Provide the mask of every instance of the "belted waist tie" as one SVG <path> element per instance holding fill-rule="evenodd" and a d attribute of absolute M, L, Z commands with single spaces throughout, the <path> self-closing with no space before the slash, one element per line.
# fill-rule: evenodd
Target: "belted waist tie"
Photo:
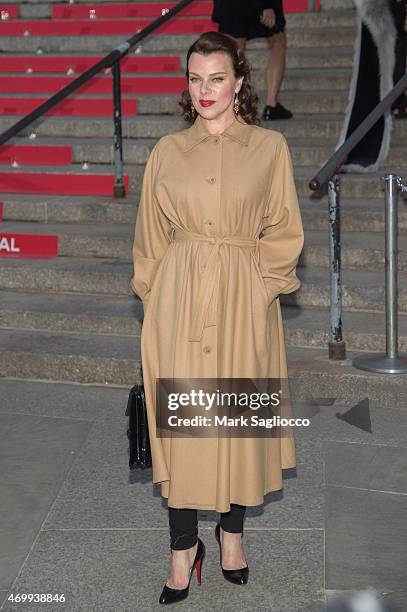
<path fill-rule="evenodd" d="M 206 320 L 208 320 L 208 325 L 216 325 L 216 308 L 209 312 L 210 303 L 219 277 L 220 267 L 219 250 L 222 244 L 226 244 L 246 248 L 255 248 L 255 254 L 258 262 L 259 244 L 259 238 L 248 238 L 236 236 L 209 236 L 184 230 L 176 229 L 173 232 L 173 240 L 200 241 L 211 242 L 213 246 L 210 252 L 202 278 L 194 308 L 195 309 L 192 321 L 192 328 L 188 339 L 191 341 L 201 341 Z"/>

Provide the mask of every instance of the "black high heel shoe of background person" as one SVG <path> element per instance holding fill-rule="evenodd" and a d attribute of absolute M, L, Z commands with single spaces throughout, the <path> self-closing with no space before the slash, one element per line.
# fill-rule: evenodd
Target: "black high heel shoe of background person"
<path fill-rule="evenodd" d="M 220 524 L 218 523 L 215 529 L 215 536 L 217 540 L 219 545 L 220 559 L 220 563 L 223 575 L 225 579 L 232 583 L 237 584 L 245 584 L 248 582 L 249 568 L 248 566 L 240 569 L 233 569 L 227 570 L 222 568 L 222 550 L 220 538 Z M 243 535 L 241 533 L 241 538 Z"/>
<path fill-rule="evenodd" d="M 191 579 L 194 569 L 196 569 L 197 579 L 198 584 L 201 585 L 201 579 L 202 563 L 206 552 L 204 543 L 203 543 L 198 536 L 198 543 L 196 555 L 190 571 L 188 586 L 182 589 L 177 589 L 169 587 L 165 584 L 159 599 L 159 603 L 164 604 L 169 604 L 177 602 L 187 598 Z"/>

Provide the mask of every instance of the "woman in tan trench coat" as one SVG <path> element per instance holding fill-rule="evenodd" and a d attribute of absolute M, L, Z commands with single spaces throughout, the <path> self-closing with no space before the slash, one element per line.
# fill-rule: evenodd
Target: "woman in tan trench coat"
<path fill-rule="evenodd" d="M 282 488 L 282 469 L 296 466 L 293 437 L 156 437 L 155 400 L 155 379 L 163 378 L 287 378 L 287 369 L 279 294 L 293 292 L 301 285 L 294 271 L 303 245 L 303 232 L 289 149 L 281 133 L 260 127 L 257 115 L 257 97 L 250 86 L 250 66 L 232 37 L 215 32 L 207 32 L 190 47 L 187 56 L 188 89 L 183 93 L 181 102 L 184 118 L 193 125 L 185 130 L 162 137 L 154 147 L 146 164 L 133 246 L 134 275 L 131 282 L 132 289 L 143 300 L 144 316 L 141 338 L 141 353 L 153 465 L 153 483 L 161 483 L 161 493 L 169 502 L 171 545 L 170 575 L 160 599 L 161 604 L 186 598 L 193 568 L 199 569 L 204 553 L 203 543 L 197 538 L 196 509 L 211 509 L 223 514 L 216 533 L 223 555 L 222 568 L 225 578 L 239 584 L 246 583 L 248 570 L 242 547 L 242 524 L 245 507 L 261 505 L 265 494 Z"/>

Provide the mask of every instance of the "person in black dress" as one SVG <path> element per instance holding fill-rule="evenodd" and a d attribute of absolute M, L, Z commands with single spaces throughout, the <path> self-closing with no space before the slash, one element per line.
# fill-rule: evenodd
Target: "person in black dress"
<path fill-rule="evenodd" d="M 267 89 L 267 102 L 262 114 L 262 120 L 289 119 L 294 115 L 278 101 L 278 95 L 284 75 L 286 58 L 286 38 L 285 27 L 286 23 L 283 10 L 282 0 L 214 0 L 214 6 L 212 16 L 212 20 L 219 23 L 219 31 L 234 37 L 243 51 L 245 50 L 246 41 L 255 38 L 266 38 L 270 52 L 266 71 Z"/>

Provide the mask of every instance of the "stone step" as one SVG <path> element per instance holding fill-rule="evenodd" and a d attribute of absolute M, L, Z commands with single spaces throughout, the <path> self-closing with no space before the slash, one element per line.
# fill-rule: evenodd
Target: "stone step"
<path fill-rule="evenodd" d="M 385 303 L 384 270 L 377 271 L 353 270 L 344 269 L 342 276 L 342 302 L 344 310 L 365 310 L 373 312 L 383 312 Z M 282 303 L 304 307 L 329 307 L 329 268 L 310 268 L 298 267 L 298 276 L 302 282 L 301 289 L 295 293 L 282 296 Z M 403 273 L 398 275 L 398 306 L 399 312 L 407 313 L 407 275 Z"/>
<path fill-rule="evenodd" d="M 72 51 L 79 52 L 90 52 L 106 54 L 126 40 L 126 36 L 119 35 L 115 36 L 48 36 L 44 37 L 38 36 L 0 36 L 0 51 L 8 53 L 20 52 L 27 53 L 31 52 L 36 53 L 39 49 L 43 52 L 64 53 Z M 302 26 L 297 28 L 290 27 L 289 44 L 291 48 L 314 48 L 338 46 L 352 47 L 355 36 L 355 26 L 341 27 L 306 27 Z M 138 49 L 143 52 L 157 51 L 164 52 L 179 52 L 183 50 L 182 54 L 186 54 L 188 47 L 197 39 L 197 35 L 151 35 L 145 39 L 141 43 L 133 52 Z M 260 39 L 248 41 L 247 49 L 267 48 L 267 42 Z"/>
<path fill-rule="evenodd" d="M 84 224 L 45 224 L 18 222 L 3 222 L 0 227 L 0 233 L 54 235 L 58 235 L 58 253 L 60 257 L 97 257 L 119 259 L 127 261 L 131 260 L 131 251 L 134 227 L 123 224 L 118 225 Z"/>
<path fill-rule="evenodd" d="M 329 310 L 318 308 L 303 308 L 283 306 L 282 311 L 285 328 L 285 338 L 288 346 L 328 348 L 330 332 Z M 344 311 L 342 319 L 342 326 L 343 338 L 346 343 L 346 349 L 350 351 L 371 351 L 386 352 L 386 334 L 384 313 L 352 312 Z M 400 314 L 398 318 L 398 345 L 400 351 L 407 351 L 407 314 Z"/>
<path fill-rule="evenodd" d="M 341 227 L 343 232 L 378 232 L 384 234 L 385 229 L 384 196 L 380 199 L 352 200 L 341 199 Z M 319 200 L 304 199 L 300 201 L 303 225 L 306 230 L 317 230 L 328 231 L 328 205 L 326 197 Z M 398 217 L 398 222 L 399 232 L 406 232 L 407 228 L 407 207 L 404 200 L 400 198 Z"/>
<path fill-rule="evenodd" d="M 7 290 L 64 293 L 79 293 L 123 296 L 132 294 L 129 284 L 133 271 L 131 262 L 110 258 L 59 257 L 52 260 L 21 260 L 7 259 L 0 269 L 0 289 Z M 366 310 L 380 312 L 384 311 L 384 271 L 349 270 L 343 269 L 343 308 L 350 310 Z M 302 282 L 302 288 L 293 294 L 285 295 L 281 298 L 282 303 L 304 307 L 329 307 L 329 268 L 316 268 L 298 267 L 298 275 Z M 407 312 L 407 274 L 402 272 L 399 276 L 399 312 Z"/>
<path fill-rule="evenodd" d="M 352 47 L 332 47 L 329 54 L 318 48 L 302 48 L 300 53 L 289 45 L 287 51 L 286 64 L 287 68 L 312 68 L 316 69 L 323 68 L 331 68 L 346 67 L 351 69 L 353 65 L 353 51 Z M 261 69 L 265 69 L 268 61 L 268 53 L 263 49 L 248 49 L 247 56 L 253 68 Z"/>
<path fill-rule="evenodd" d="M 348 174 L 342 175 L 341 188 L 342 197 L 353 199 L 361 198 L 366 199 L 384 197 L 382 176 L 383 171 L 374 173 Z M 295 176 L 298 195 L 302 198 L 308 198 L 314 193 L 309 190 L 309 182 L 317 172 L 320 167 L 295 167 Z M 134 164 L 124 164 L 124 174 L 129 177 L 129 192 L 127 197 L 139 198 L 144 170 L 144 165 Z M 112 168 L 102 164 L 90 164 L 86 170 L 82 169 L 79 163 L 68 167 L 69 174 L 106 175 L 112 174 Z M 25 166 L 23 172 L 48 175 L 64 172 L 64 167 L 45 166 L 40 169 L 36 167 Z M 390 168 L 394 172 L 402 176 L 406 174 L 406 168 L 397 165 Z M 19 169 L 0 165 L 0 171 L 19 174 Z M 0 191 L 0 199 L 5 195 Z"/>
<path fill-rule="evenodd" d="M 143 383 L 140 374 L 140 348 L 138 338 L 109 335 L 66 334 L 66 333 L 0 330 L 0 377 L 39 380 L 68 381 L 85 384 L 98 384 L 130 387 L 137 383 Z M 346 361 L 334 362 L 327 360 L 327 349 L 293 347 L 287 346 L 288 373 L 291 388 L 296 390 L 296 397 L 307 399 L 311 398 L 333 398 L 354 401 L 355 397 L 360 398 L 368 397 L 370 407 L 386 408 L 391 402 L 405 402 L 407 398 L 405 380 L 405 375 L 384 375 L 366 372 L 352 367 L 351 359 L 361 353 L 348 351 Z M 343 384 L 345 378 L 348 384 Z"/>
<path fill-rule="evenodd" d="M 291 150 L 294 166 L 297 168 L 303 167 L 322 166 L 336 150 L 337 139 L 324 139 L 323 144 L 314 142 L 310 139 L 300 139 L 288 138 L 288 142 Z M 393 132 L 392 141 L 389 153 L 386 159 L 381 166 L 382 173 L 397 168 L 401 170 L 405 168 L 407 164 L 407 159 L 405 153 L 404 139 L 400 137 L 399 130 L 400 122 L 394 121 L 395 125 Z"/>
<path fill-rule="evenodd" d="M 341 247 L 342 269 L 347 270 L 370 271 L 374 272 L 384 270 L 385 262 L 384 252 L 385 244 L 385 238 L 384 233 L 374 233 L 364 232 L 355 237 L 355 232 L 341 231 Z M 330 260 L 329 253 L 328 232 L 321 232 L 307 228 L 305 232 L 305 244 L 300 260 L 300 266 L 306 269 L 306 271 L 316 268 L 328 268 Z M 407 278 L 407 235 L 400 235 L 398 239 L 398 269 L 404 273 L 403 277 Z"/>
<path fill-rule="evenodd" d="M 138 173 L 136 192 L 128 194 L 126 198 L 112 198 L 105 196 L 59 196 L 0 193 L 0 201 L 4 202 L 4 219 L 11 221 L 30 221 L 46 223 L 98 223 L 133 224 L 136 218 L 143 168 Z M 377 176 L 369 184 L 369 179 L 363 175 L 344 175 L 342 180 L 341 213 L 342 227 L 344 231 L 365 231 L 380 232 L 384 231 L 384 193 L 381 179 Z M 308 187 L 308 183 L 315 170 L 299 178 L 297 169 L 297 183 L 304 225 L 308 229 L 327 229 L 327 198 L 316 199 Z M 399 198 L 399 231 L 406 231 L 406 200 Z"/>
<path fill-rule="evenodd" d="M 338 8 L 338 4 L 337 0 L 320 0 L 321 11 L 328 12 L 332 12 L 334 15 Z M 355 8 L 355 4 L 354 4 L 353 0 L 342 0 L 340 4 L 342 10 L 349 10 L 354 12 Z"/>
<path fill-rule="evenodd" d="M 286 65 L 287 69 L 310 68 L 352 68 L 353 62 L 353 48 L 340 46 L 331 48 L 329 54 L 318 48 L 304 48 L 299 52 L 290 46 L 287 50 Z M 253 70 L 258 69 L 262 70 L 266 67 L 269 54 L 267 49 L 261 48 L 252 49 L 248 48 L 246 53 Z M 48 70 L 44 70 L 41 58 L 38 66 L 36 60 L 42 57 L 32 53 L 22 56 L 25 64 L 33 68 L 33 74 L 48 74 Z M 86 58 L 86 66 L 89 67 L 101 59 L 101 54 L 84 53 L 80 54 L 74 54 L 81 64 Z M 164 55 L 158 51 L 152 51 L 148 53 L 143 52 L 130 54 L 130 58 L 156 57 L 160 59 Z M 186 67 L 186 57 L 173 52 L 170 57 L 180 60 L 183 74 Z M 42 56 L 44 62 L 48 65 L 47 59 L 70 57 L 73 55 L 47 54 Z M 0 67 L 0 74 L 9 73 L 10 69 L 10 63 L 6 67 L 3 57 L 3 62 Z M 6 57 L 12 59 L 21 56 L 8 53 Z M 60 67 L 59 74 L 66 74 L 65 68 Z M 128 76 L 139 73 L 123 71 Z"/>
<path fill-rule="evenodd" d="M 339 136 L 343 123 L 343 116 L 331 114 L 313 117 L 311 122 L 309 115 L 297 114 L 291 120 L 261 121 L 261 127 L 282 132 L 289 141 L 302 139 L 307 141 L 314 140 L 316 145 L 320 144 L 320 140 L 336 142 Z M 41 125 L 21 132 L 21 137 L 34 133 L 37 138 L 93 138 L 113 138 L 113 132 L 112 121 L 107 118 L 74 118 L 49 118 Z M 162 115 L 140 115 L 135 118 L 123 120 L 123 139 L 157 139 L 169 133 L 177 132 L 190 126 L 180 116 Z M 392 143 L 402 143 L 407 136 L 407 122 L 394 120 L 393 124 Z M 11 118 L 0 118 L 0 129 L 4 130 L 15 122 L 15 117 Z M 259 104 L 259 112 L 263 109 Z M 20 142 L 18 137 L 15 142 Z"/>
<path fill-rule="evenodd" d="M 2 222 L 0 229 L 1 233 L 16 234 L 26 234 L 57 235 L 59 239 L 58 248 L 59 257 L 96 257 L 118 259 L 131 262 L 131 251 L 133 242 L 134 230 L 133 226 L 123 224 L 106 226 L 98 224 L 45 224 L 18 222 Z M 352 270 L 367 270 L 376 271 L 384 268 L 384 234 L 365 232 L 358 237 L 355 245 L 355 233 L 343 231 L 341 236 L 342 256 L 342 263 L 343 269 Z M 299 265 L 308 268 L 329 266 L 328 233 L 306 228 L 305 243 Z M 400 271 L 407 271 L 407 234 L 401 234 L 398 241 L 399 253 L 398 262 Z"/>
<path fill-rule="evenodd" d="M 91 383 L 125 385 L 132 385 L 137 382 L 139 365 L 140 343 L 139 338 L 113 335 L 102 335 L 22 330 L 0 330 L 0 377 L 16 377 L 25 379 L 68 380 L 80 383 Z"/>
<path fill-rule="evenodd" d="M 116 259 L 68 257 L 58 257 L 52 260 L 19 260 L 7 259 L 0 269 L 0 289 L 32 291 L 37 292 L 71 293 L 80 293 L 116 296 L 131 295 L 130 282 L 133 272 L 131 263 Z"/>
<path fill-rule="evenodd" d="M 290 379 L 290 387 L 295 393 L 295 397 L 307 399 L 312 398 L 333 398 L 350 401 L 351 407 L 362 400 L 368 400 L 368 407 L 386 408 L 394 405 L 405 407 L 407 403 L 406 375 L 382 374 L 364 371 L 353 367 L 351 359 L 363 353 L 359 351 L 347 351 L 347 358 L 343 361 L 329 361 L 327 348 L 323 349 L 316 348 L 288 347 L 287 353 L 288 371 Z M 381 350 L 378 354 L 383 354 Z"/>
<path fill-rule="evenodd" d="M 308 68 L 286 69 L 284 79 L 280 90 L 282 96 L 290 92 L 304 92 L 311 93 L 315 91 L 337 95 L 342 93 L 348 93 L 352 71 L 350 67 L 338 67 L 336 68 L 319 66 L 316 70 L 315 67 Z M 261 92 L 265 88 L 264 81 L 264 71 L 256 66 L 252 73 L 252 82 L 257 92 Z"/>
<path fill-rule="evenodd" d="M 46 223 L 128 224 L 133 225 L 136 219 L 138 203 L 138 198 L 132 196 L 122 199 L 116 199 L 105 197 L 95 198 L 91 196 L 62 196 L 58 197 L 35 195 L 4 194 L 1 199 L 4 203 L 4 219 L 8 221 L 18 221 Z M 341 203 L 341 226 L 343 231 L 352 232 L 384 232 L 385 227 L 384 210 L 384 193 L 381 198 L 353 200 L 342 198 Z M 326 197 L 317 200 L 305 197 L 300 199 L 301 210 L 303 223 L 306 230 L 328 230 L 328 206 Z M 398 221 L 400 232 L 407 232 L 407 208 L 404 200 L 400 198 Z"/>
<path fill-rule="evenodd" d="M 81 295 L 56 294 L 48 293 L 44 294 L 6 291 L 2 291 L 2 297 L 0 307 L 0 327 L 12 329 L 30 329 L 34 331 L 72 332 L 90 334 L 136 336 L 140 335 L 143 316 L 143 307 L 141 301 L 134 296 L 106 296 L 79 294 Z"/>
<path fill-rule="evenodd" d="M 5 194 L 0 197 L 4 204 L 3 216 L 5 220 L 47 223 L 93 223 L 98 224 L 113 223 L 134 224 L 136 217 L 138 201 L 135 197 L 119 198 L 115 199 L 106 197 L 82 196 L 61 196 L 55 197 L 43 195 Z"/>
<path fill-rule="evenodd" d="M 311 114 L 344 114 L 346 107 L 348 95 L 346 89 L 336 92 L 316 89 L 311 92 L 307 91 L 282 91 L 281 102 L 291 110 L 296 115 L 300 113 L 308 115 L 308 122 Z M 126 95 L 122 97 L 123 102 L 137 100 L 137 118 L 141 115 L 171 115 L 180 116 L 179 102 L 180 96 L 172 94 L 162 94 L 158 96 L 154 94 L 142 94 L 138 95 Z M 38 98 L 38 105 L 43 102 L 45 94 L 16 94 L 8 96 L 9 101 L 20 99 L 29 100 L 34 104 L 34 100 Z M 83 99 L 89 104 L 93 99 L 96 106 L 101 100 L 107 101 L 110 97 L 87 94 Z M 266 92 L 263 88 L 257 91 L 259 98 L 259 114 L 266 103 Z M 17 122 L 19 115 L 2 115 L 7 127 Z M 68 115 L 61 115 L 62 122 L 68 123 L 79 120 L 81 117 L 72 118 Z M 128 120 L 126 115 L 124 123 Z M 44 122 L 48 123 L 48 117 Z M 81 99 L 78 95 L 76 99 Z"/>
<path fill-rule="evenodd" d="M 261 127 L 282 132 L 291 143 L 291 139 L 315 140 L 315 144 L 318 145 L 326 140 L 337 141 L 343 124 L 343 116 L 339 114 L 318 115 L 314 117 L 300 113 L 290 120 L 269 121 L 261 121 Z M 73 138 L 109 138 L 113 139 L 113 121 L 108 118 L 87 118 L 49 117 L 40 125 L 22 130 L 21 137 L 28 136 L 34 133 L 36 138 L 49 138 L 53 139 L 62 138 L 68 139 Z M 139 115 L 133 118 L 126 118 L 123 122 L 123 139 L 157 139 L 169 133 L 177 132 L 190 126 L 180 116 L 166 115 Z M 400 142 L 407 137 L 407 122 L 395 120 L 393 124 L 392 142 Z M 16 122 L 16 117 L 0 117 L 0 130 L 2 131 L 8 128 Z M 14 143 L 20 142 L 20 138 L 16 136 Z M 261 114 L 262 106 L 258 105 Z"/>
<path fill-rule="evenodd" d="M 124 336 L 140 336 L 143 315 L 143 309 L 140 301 L 134 297 L 117 297 L 85 295 L 61 295 L 3 291 L 0 309 L 0 329 L 43 331 L 67 333 Z M 285 339 L 288 346 L 327 348 L 329 339 L 329 309 L 313 308 L 301 308 L 282 305 L 282 312 L 285 325 Z M 351 312 L 345 311 L 342 319 L 343 325 L 343 335 L 348 350 L 363 351 L 385 351 L 385 321 L 383 313 Z M 401 351 L 407 350 L 407 315 L 400 314 L 398 322 L 399 347 Z"/>
<path fill-rule="evenodd" d="M 68 139 L 64 137 L 40 137 L 33 140 L 26 137 L 15 139 L 18 145 L 31 147 L 46 146 L 57 146 L 72 147 L 72 163 L 80 164 L 85 161 L 94 164 L 113 164 L 114 156 L 113 140 L 109 138 L 92 138 L 86 137 L 82 138 L 74 137 Z M 322 144 L 318 141 L 312 142 L 308 139 L 289 139 L 294 165 L 308 167 L 323 164 L 335 150 L 337 140 L 327 139 Z M 130 164 L 145 164 L 152 149 L 158 139 L 154 138 L 125 138 L 123 142 L 123 159 Z M 384 170 L 388 168 L 401 167 L 407 164 L 404 141 L 395 133 L 388 157 L 382 167 Z M 12 156 L 20 165 L 20 169 L 25 166 L 19 159 L 18 150 Z"/>
<path fill-rule="evenodd" d="M 308 92 L 312 91 L 341 92 L 348 91 L 352 71 L 348 68 L 321 68 L 317 70 L 313 68 L 291 69 L 286 70 L 281 89 L 282 94 L 286 92 Z M 8 73 L 0 76 L 0 82 L 1 92 L 6 90 L 10 98 L 20 94 L 27 98 L 34 98 L 38 95 L 50 95 L 58 91 L 64 85 L 74 81 L 74 77 L 52 73 L 45 75 L 13 73 Z M 124 97 L 144 95 L 170 95 L 182 90 L 185 85 L 185 76 L 183 72 L 165 73 L 140 73 L 136 75 L 123 74 L 122 79 Z M 92 96 L 97 95 L 109 96 L 111 88 L 111 75 L 98 75 L 88 89 L 80 91 L 80 95 Z M 256 68 L 252 72 L 252 83 L 257 92 L 265 88 L 265 78 L 264 71 Z M 159 94 L 155 93 L 159 86 L 161 90 Z"/>
<path fill-rule="evenodd" d="M 383 182 L 381 179 L 383 175 L 383 171 L 374 173 L 348 174 L 341 175 L 341 197 L 344 199 L 361 199 L 365 200 L 374 199 L 384 199 L 384 191 Z M 297 167 L 295 171 L 296 184 L 299 197 L 304 198 L 316 197 L 314 193 L 309 190 L 309 182 L 316 174 L 319 168 L 314 167 L 314 169 Z M 393 166 L 392 171 L 396 174 L 402 175 L 402 177 L 406 175 L 406 169 L 402 167 Z M 402 200 L 399 208 L 402 208 L 403 202 Z"/>

